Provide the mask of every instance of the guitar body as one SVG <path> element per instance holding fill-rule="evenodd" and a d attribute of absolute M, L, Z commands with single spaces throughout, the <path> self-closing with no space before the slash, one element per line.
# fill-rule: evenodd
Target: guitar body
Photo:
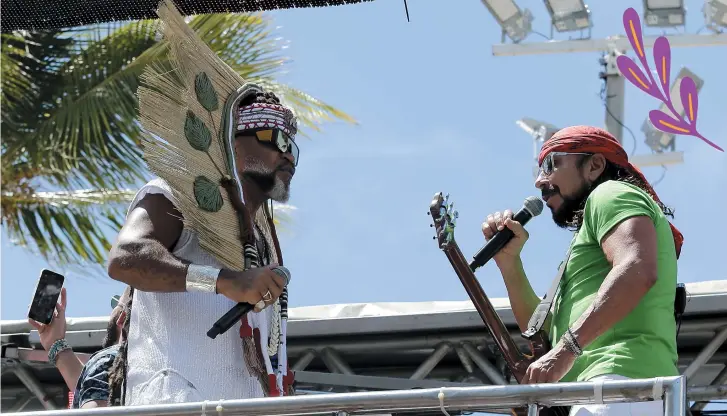
<path fill-rule="evenodd" d="M 437 193 L 431 203 L 429 213 L 432 217 L 439 246 L 445 254 L 468 294 L 482 320 L 491 333 L 495 342 L 501 351 L 511 373 L 519 384 L 523 378 L 530 364 L 548 352 L 551 348 L 546 332 L 539 331 L 527 338 L 530 344 L 531 355 L 526 355 L 519 349 L 487 296 L 455 241 L 453 232 L 458 214 L 448 204 L 448 195 L 445 199 L 441 193 Z M 542 407 L 539 411 L 539 416 L 568 416 L 571 407 L 558 406 L 554 407 Z M 511 409 L 514 416 L 527 416 L 527 409 L 523 408 Z"/>

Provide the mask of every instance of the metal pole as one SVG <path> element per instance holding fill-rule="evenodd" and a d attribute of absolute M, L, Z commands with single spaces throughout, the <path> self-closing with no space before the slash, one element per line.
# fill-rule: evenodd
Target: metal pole
<path fill-rule="evenodd" d="M 539 412 L 539 409 L 537 404 L 529 404 L 528 407 L 528 416 L 538 416 Z"/>
<path fill-rule="evenodd" d="M 321 352 L 321 357 L 328 368 L 332 371 L 337 371 L 343 374 L 347 374 L 351 375 L 355 374 L 351 368 L 340 356 L 336 351 L 331 348 L 324 348 Z"/>
<path fill-rule="evenodd" d="M 443 388 L 378 392 L 328 394 L 291 397 L 273 397 L 242 400 L 210 400 L 206 402 L 102 408 L 87 410 L 72 409 L 62 412 L 67 416 L 132 416 L 196 416 L 200 414 L 204 405 L 206 409 L 217 408 L 217 412 L 227 416 L 250 415 L 330 414 L 337 411 L 344 411 L 350 414 L 379 413 L 420 410 L 436 410 L 442 407 L 451 410 L 481 410 L 491 408 L 510 408 L 525 407 L 532 403 L 549 406 L 592 404 L 595 386 L 590 382 L 579 382 L 457 388 Z M 604 381 L 601 390 L 604 404 L 652 400 L 654 387 L 658 379 Z M 686 410 L 686 393 L 683 376 L 662 378 L 667 390 L 666 405 L 670 411 L 682 412 L 670 414 L 682 416 Z M 46 412 L 28 412 L 23 416 L 46 416 Z"/>
<path fill-rule="evenodd" d="M 451 345 L 448 343 L 441 343 L 435 350 L 417 369 L 410 377 L 411 380 L 420 380 L 425 378 L 436 366 L 451 350 Z"/>
<path fill-rule="evenodd" d="M 727 366 L 726 364 L 720 372 L 715 378 L 711 384 L 714 386 L 720 386 L 723 388 L 723 396 L 727 397 L 727 386 L 722 386 L 720 385 L 727 384 Z M 689 408 L 693 411 L 700 411 L 704 409 L 709 402 L 707 401 L 697 401 Z"/>
<path fill-rule="evenodd" d="M 316 352 L 313 350 L 309 350 L 305 352 L 291 368 L 294 371 L 301 371 L 305 369 L 312 361 L 316 357 Z"/>
<path fill-rule="evenodd" d="M 490 380 L 493 384 L 506 385 L 508 384 L 501 373 L 483 356 L 479 352 L 470 342 L 464 342 L 462 345 L 464 349 L 470 356 L 475 363 Z"/>
<path fill-rule="evenodd" d="M 23 364 L 17 363 L 13 369 L 16 375 L 20 380 L 28 389 L 41 403 L 45 409 L 52 410 L 58 409 L 56 405 L 40 384 L 35 377 Z"/>
<path fill-rule="evenodd" d="M 497 56 L 516 56 L 540 54 L 572 53 L 608 51 L 615 47 L 623 50 L 632 48 L 627 36 L 620 36 L 613 36 L 603 39 L 573 40 L 563 41 L 532 42 L 513 44 L 498 44 L 492 45 L 492 55 Z M 727 45 L 727 34 L 695 35 L 688 34 L 682 35 L 669 35 L 670 48 L 685 47 L 699 47 Z M 644 48 L 652 48 L 658 36 L 644 36 L 643 41 Z"/>
<path fill-rule="evenodd" d="M 727 339 L 727 327 L 723 327 L 716 335 L 700 352 L 697 356 L 689 365 L 682 374 L 688 378 L 688 379 L 694 376 L 701 366 L 707 362 Z"/>
<path fill-rule="evenodd" d="M 664 394 L 664 412 L 665 416 L 682 416 L 687 414 L 688 406 L 686 388 L 686 376 L 681 376 L 679 377 L 673 378 L 669 381 L 668 386 Z"/>
<path fill-rule="evenodd" d="M 610 133 L 621 143 L 623 143 L 624 98 L 625 90 L 625 82 L 617 67 L 616 60 L 620 53 L 614 49 L 603 57 L 603 61 L 606 67 L 604 75 L 606 84 L 606 98 L 605 121 L 606 130 Z"/>
<path fill-rule="evenodd" d="M 462 365 L 465 370 L 468 374 L 472 374 L 474 371 L 474 365 L 470 357 L 467 352 L 463 349 L 462 345 L 457 345 L 455 348 L 456 353 L 459 358 Z"/>
<path fill-rule="evenodd" d="M 711 400 L 723 400 L 727 399 L 727 385 L 709 385 L 711 386 L 689 387 L 687 392 L 688 400 L 698 402 L 707 402 Z"/>

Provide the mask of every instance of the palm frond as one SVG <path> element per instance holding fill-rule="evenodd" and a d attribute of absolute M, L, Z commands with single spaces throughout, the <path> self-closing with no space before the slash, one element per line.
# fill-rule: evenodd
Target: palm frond
<path fill-rule="evenodd" d="M 124 206 L 134 195 L 133 191 L 82 190 L 76 191 L 42 192 L 10 192 L 6 191 L 2 193 L 2 221 L 11 239 L 15 243 L 37 252 L 51 262 L 62 263 L 87 263 L 104 264 L 110 245 L 105 234 L 119 229 L 121 225 L 118 219 L 122 214 Z"/>
<path fill-rule="evenodd" d="M 137 90 L 140 74 L 148 63 L 165 66 L 166 46 L 156 36 L 156 21 L 145 20 L 127 23 L 117 22 L 58 31 L 3 33 L 2 38 L 2 170 L 2 222 L 17 243 L 33 249 L 46 258 L 61 263 L 103 263 L 110 244 L 105 235 L 118 231 L 131 191 L 100 191 L 124 189 L 143 180 L 148 173 L 140 151 L 142 131 L 137 119 Z M 351 116 L 301 91 L 275 82 L 274 78 L 289 60 L 280 54 L 286 45 L 274 35 L 269 18 L 260 14 L 209 14 L 192 17 L 189 23 L 223 60 L 246 79 L 265 85 L 295 110 L 303 127 L 319 131 L 321 123 L 335 120 L 356 123 Z M 275 207 L 275 218 L 281 225 L 289 221 L 288 211 Z M 38 189 L 53 189 L 43 193 Z"/>

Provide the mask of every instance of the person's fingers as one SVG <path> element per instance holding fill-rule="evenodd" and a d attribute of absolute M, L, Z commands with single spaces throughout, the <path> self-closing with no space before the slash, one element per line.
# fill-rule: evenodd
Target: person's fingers
<path fill-rule="evenodd" d="M 282 291 L 286 284 L 286 279 L 282 276 L 275 272 L 271 270 L 271 274 L 273 283 L 278 287 L 280 291 Z"/>
<path fill-rule="evenodd" d="M 271 279 L 268 283 L 266 287 L 261 290 L 261 299 L 268 304 L 272 303 L 279 297 L 282 292 L 282 288 L 281 288 Z"/>
<path fill-rule="evenodd" d="M 65 314 L 66 308 L 63 302 L 56 304 L 56 317 L 60 319 L 65 319 Z"/>
<path fill-rule="evenodd" d="M 28 320 L 29 324 L 39 331 L 44 327 L 44 325 L 34 320 L 29 318 Z"/>
<path fill-rule="evenodd" d="M 67 295 L 66 288 L 62 286 L 60 295 L 61 301 L 60 299 L 60 304 L 64 311 L 67 304 Z"/>
<path fill-rule="evenodd" d="M 487 240 L 491 239 L 494 234 L 493 230 L 491 229 L 487 220 L 485 220 L 482 224 L 481 228 L 484 236 L 486 240 Z"/>
<path fill-rule="evenodd" d="M 506 209 L 503 213 L 503 221 L 509 218 L 511 219 L 513 217 L 513 213 L 510 209 Z"/>
<path fill-rule="evenodd" d="M 504 227 L 503 218 L 501 212 L 497 212 L 493 214 L 496 229 L 499 231 L 503 229 Z"/>
<path fill-rule="evenodd" d="M 527 233 L 522 225 L 522 224 L 511 219 L 507 219 L 505 222 L 505 226 L 507 226 L 513 233 L 515 237 L 527 237 Z"/>
<path fill-rule="evenodd" d="M 529 384 L 531 379 L 532 371 L 532 366 L 529 366 L 526 372 L 521 381 L 521 384 Z"/>

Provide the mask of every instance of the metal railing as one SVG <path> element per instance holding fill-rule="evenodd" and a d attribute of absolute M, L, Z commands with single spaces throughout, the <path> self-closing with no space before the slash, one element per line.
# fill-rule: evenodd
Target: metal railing
<path fill-rule="evenodd" d="M 660 378 L 616 381 L 539 384 L 389 391 L 381 392 L 341 393 L 275 398 L 264 398 L 240 400 L 210 401 L 203 402 L 104 408 L 85 410 L 45 411 L 23 413 L 27 416 L 44 416 L 55 414 L 86 416 L 101 415 L 107 416 L 150 415 L 180 416 L 231 415 L 362 414 L 431 410 L 452 411 L 482 411 L 495 408 L 529 407 L 528 415 L 537 415 L 538 405 L 553 406 L 569 406 L 582 404 L 631 402 L 663 400 L 665 416 L 682 416 L 686 414 L 688 404 L 687 399 L 686 378 L 682 376 Z M 716 388 L 712 395 L 724 394 Z M 703 399 L 711 392 L 701 392 Z"/>

